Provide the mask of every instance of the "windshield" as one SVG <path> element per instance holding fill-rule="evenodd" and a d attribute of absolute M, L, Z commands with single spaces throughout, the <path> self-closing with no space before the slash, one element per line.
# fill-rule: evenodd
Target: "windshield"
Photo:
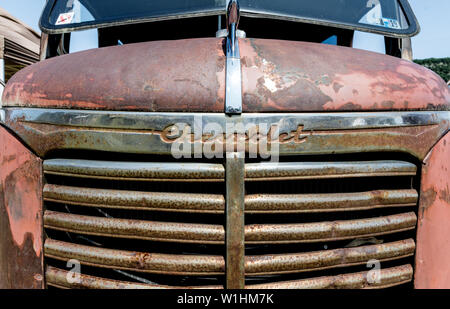
<path fill-rule="evenodd" d="M 406 0 L 318 0 L 314 1 L 270 0 L 240 0 L 241 15 L 245 17 L 258 17 L 280 19 L 318 24 L 401 36 L 415 35 L 418 29 L 414 16 Z M 132 0 L 49 0 L 41 19 L 41 26 L 44 31 L 52 33 L 73 30 L 141 22 L 225 14 L 227 0 L 156 0 L 152 1 Z"/>

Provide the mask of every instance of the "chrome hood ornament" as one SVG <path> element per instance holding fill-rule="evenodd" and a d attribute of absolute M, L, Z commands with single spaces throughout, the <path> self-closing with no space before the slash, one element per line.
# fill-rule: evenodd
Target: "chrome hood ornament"
<path fill-rule="evenodd" d="M 226 22 L 227 26 L 226 51 L 226 88 L 225 109 L 225 113 L 230 115 L 242 113 L 242 83 L 241 68 L 239 46 L 237 32 L 240 16 L 240 9 L 238 0 L 230 0 L 227 9 L 227 18 Z"/>

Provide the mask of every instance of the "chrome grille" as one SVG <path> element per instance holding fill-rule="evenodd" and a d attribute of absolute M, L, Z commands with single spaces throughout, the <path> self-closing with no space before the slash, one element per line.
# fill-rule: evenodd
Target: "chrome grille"
<path fill-rule="evenodd" d="M 160 288 L 179 287 L 220 288 L 224 286 L 225 260 L 225 199 L 224 164 L 197 162 L 143 162 L 67 159 L 46 159 L 44 166 L 46 181 L 43 194 L 46 207 L 44 222 L 47 234 L 45 249 L 47 268 L 47 285 L 59 287 L 117 288 Z M 245 201 L 245 271 L 247 288 L 343 288 L 386 287 L 411 282 L 413 273 L 412 260 L 415 249 L 416 204 L 418 200 L 417 165 L 404 160 L 378 160 L 350 161 L 351 156 L 337 156 L 332 160 L 308 159 L 293 157 L 277 164 L 266 162 L 245 163 L 246 192 Z M 80 260 L 82 275 L 79 282 L 68 283 L 66 279 L 68 269 L 64 263 L 70 259 Z M 381 266 L 377 282 L 368 282 L 367 261 L 376 260 Z"/>

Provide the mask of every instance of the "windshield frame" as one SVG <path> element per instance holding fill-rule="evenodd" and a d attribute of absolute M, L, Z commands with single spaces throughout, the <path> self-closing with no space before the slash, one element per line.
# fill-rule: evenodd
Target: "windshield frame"
<path fill-rule="evenodd" d="M 249 10 L 245 8 L 241 8 L 241 16 L 252 18 L 265 18 L 313 24 L 331 27 L 372 33 L 397 38 L 407 38 L 417 35 L 420 31 L 420 27 L 416 17 L 408 1 L 409 0 L 397 0 L 402 10 L 409 25 L 407 29 L 398 29 L 384 28 L 366 24 L 354 24 L 316 18 L 296 16 L 284 14 L 265 12 L 258 10 Z M 143 17 L 113 21 L 103 22 L 92 21 L 80 23 L 76 25 L 54 25 L 49 22 L 51 12 L 57 0 L 48 0 L 40 18 L 39 25 L 42 32 L 49 34 L 56 34 L 67 33 L 75 31 L 124 25 L 187 18 L 225 15 L 226 11 L 225 5 L 222 9 L 203 11 L 199 11 L 181 15 L 169 15 L 161 17 Z"/>

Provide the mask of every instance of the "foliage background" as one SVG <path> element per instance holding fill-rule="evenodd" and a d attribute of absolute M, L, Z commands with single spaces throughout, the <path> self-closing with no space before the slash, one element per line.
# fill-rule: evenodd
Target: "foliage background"
<path fill-rule="evenodd" d="M 414 62 L 421 65 L 426 67 L 431 70 L 432 70 L 442 77 L 446 83 L 447 82 L 450 81 L 450 57 L 446 58 L 431 58 L 420 60 L 414 60 Z"/>

